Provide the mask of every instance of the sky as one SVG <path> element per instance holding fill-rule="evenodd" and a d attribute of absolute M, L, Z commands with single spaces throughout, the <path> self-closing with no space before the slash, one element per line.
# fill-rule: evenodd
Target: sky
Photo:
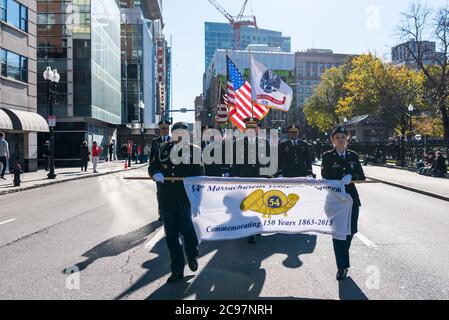
<path fill-rule="evenodd" d="M 409 8 L 412 0 L 250 0 L 246 14 L 256 16 L 260 28 L 276 30 L 292 38 L 292 51 L 303 51 L 309 48 L 331 49 L 336 53 L 358 54 L 372 52 L 386 59 L 390 58 L 391 47 L 399 43 L 396 27 L 402 22 L 401 13 Z M 193 108 L 195 97 L 202 93 L 202 78 L 204 71 L 204 22 L 228 22 L 207 0 L 163 0 L 163 11 L 166 39 L 172 39 L 173 53 L 173 109 Z M 236 15 L 243 4 L 243 0 L 217 0 L 231 15 Z M 194 114 L 174 114 L 175 121 L 194 122 Z M 422 3 L 434 8 L 446 4 L 448 0 L 421 1 Z"/>

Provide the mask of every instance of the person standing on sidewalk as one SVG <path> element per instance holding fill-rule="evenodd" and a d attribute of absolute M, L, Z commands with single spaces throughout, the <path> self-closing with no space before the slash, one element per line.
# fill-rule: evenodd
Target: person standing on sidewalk
<path fill-rule="evenodd" d="M 89 161 L 89 157 L 91 153 L 89 151 L 88 146 L 86 141 L 84 141 L 81 146 L 80 149 L 81 167 L 81 171 L 87 172 L 88 163 Z"/>
<path fill-rule="evenodd" d="M 49 165 L 50 161 L 49 161 L 51 153 L 50 141 L 46 140 L 43 147 L 43 154 L 45 169 L 45 171 L 49 171 Z"/>
<path fill-rule="evenodd" d="M 99 160 L 100 155 L 103 150 L 102 148 L 97 145 L 97 142 L 93 142 L 92 152 L 93 170 L 94 173 L 98 173 L 97 168 Z"/>
<path fill-rule="evenodd" d="M 336 277 L 338 281 L 342 281 L 346 279 L 350 265 L 350 249 L 353 238 L 358 232 L 358 220 L 361 203 L 357 189 L 353 181 L 362 181 L 366 180 L 358 155 L 354 152 L 347 149 L 349 138 L 348 133 L 345 127 L 338 127 L 331 133 L 331 140 L 334 146 L 334 150 L 324 153 L 322 163 L 322 178 L 329 180 L 341 180 L 345 186 L 346 192 L 353 198 L 353 206 L 351 215 L 351 235 L 345 240 L 333 240 L 334 250 L 338 271 Z"/>
<path fill-rule="evenodd" d="M 0 132 L 0 163 L 2 164 L 2 168 L 0 176 L 1 179 L 6 180 L 4 176 L 6 171 L 7 163 L 10 157 L 8 142 L 5 139 L 5 134 L 2 132 Z"/>
<path fill-rule="evenodd" d="M 109 159 L 110 163 L 111 162 L 113 161 L 114 145 L 112 142 L 108 145 Z"/>
<path fill-rule="evenodd" d="M 148 163 L 148 161 L 151 151 L 151 146 L 150 148 L 149 144 L 145 144 L 143 154 L 144 155 L 143 159 L 144 163 Z"/>

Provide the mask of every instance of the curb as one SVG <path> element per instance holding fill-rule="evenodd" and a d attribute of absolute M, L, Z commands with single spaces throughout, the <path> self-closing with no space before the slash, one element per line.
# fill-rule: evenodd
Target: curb
<path fill-rule="evenodd" d="M 108 172 L 89 175 L 72 178 L 61 180 L 57 180 L 36 185 L 25 187 L 20 187 L 16 189 L 7 190 L 3 191 L 0 191 L 0 196 L 2 196 L 21 192 L 45 187 L 74 181 L 81 180 L 98 177 L 104 176 L 117 173 L 139 169 L 146 166 L 147 165 L 142 165 L 137 167 L 133 167 L 129 169 L 124 169 L 116 170 Z"/>
<path fill-rule="evenodd" d="M 403 189 L 420 194 L 424 195 L 441 200 L 449 202 L 449 197 L 440 194 L 434 193 L 420 189 L 415 188 L 400 184 L 391 182 L 390 181 L 374 178 L 367 176 L 367 178 L 376 181 L 380 182 L 384 184 L 392 186 Z"/>

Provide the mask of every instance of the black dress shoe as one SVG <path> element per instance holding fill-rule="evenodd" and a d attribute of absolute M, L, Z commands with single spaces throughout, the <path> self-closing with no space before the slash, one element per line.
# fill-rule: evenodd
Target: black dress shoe
<path fill-rule="evenodd" d="M 343 281 L 347 278 L 348 270 L 349 269 L 341 269 L 337 271 L 336 279 L 339 281 Z"/>
<path fill-rule="evenodd" d="M 188 265 L 190 269 L 192 272 L 196 272 L 198 269 L 198 263 L 197 259 L 191 259 L 193 260 L 189 260 Z"/>
<path fill-rule="evenodd" d="M 248 243 L 251 244 L 256 244 L 257 242 L 257 237 L 255 236 L 250 236 L 248 239 Z"/>
<path fill-rule="evenodd" d="M 172 273 L 168 279 L 167 278 L 167 283 L 173 283 L 180 280 L 184 278 L 184 277 L 183 273 L 179 272 L 180 273 Z"/>

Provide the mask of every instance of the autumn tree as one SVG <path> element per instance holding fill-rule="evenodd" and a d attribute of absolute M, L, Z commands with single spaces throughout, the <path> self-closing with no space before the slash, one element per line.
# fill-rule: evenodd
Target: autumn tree
<path fill-rule="evenodd" d="M 341 121 L 340 116 L 337 111 L 338 102 L 346 96 L 346 90 L 344 87 L 348 76 L 351 71 L 351 58 L 339 67 L 326 70 L 322 76 L 320 85 L 316 89 L 313 96 L 312 96 L 305 102 L 304 111 L 309 125 L 316 127 L 323 132 L 331 129 Z"/>

